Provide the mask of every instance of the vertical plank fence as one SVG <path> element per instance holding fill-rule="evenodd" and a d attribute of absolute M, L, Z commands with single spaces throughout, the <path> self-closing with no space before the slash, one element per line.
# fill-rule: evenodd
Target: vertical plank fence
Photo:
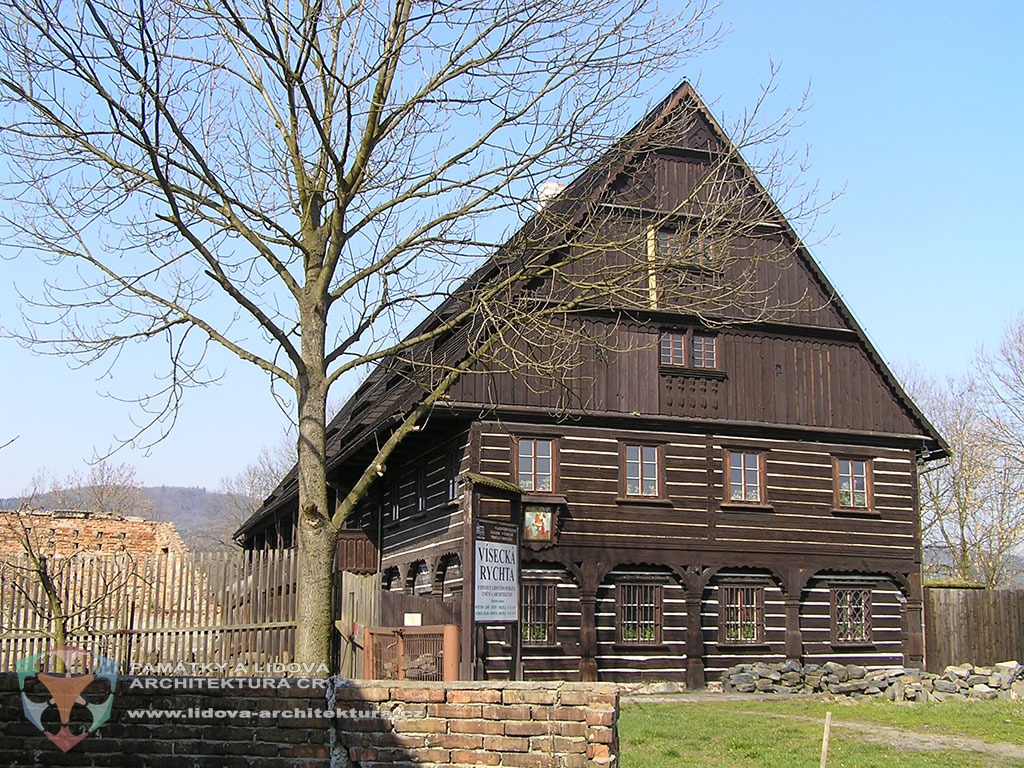
<path fill-rule="evenodd" d="M 49 558 L 47 565 L 68 617 L 69 643 L 120 661 L 124 672 L 145 665 L 184 665 L 192 671 L 199 665 L 213 665 L 222 673 L 247 668 L 257 673 L 292 661 L 296 621 L 296 550 L 273 551 L 169 554 L 130 557 L 122 555 L 82 555 Z M 0 560 L 0 671 L 12 671 L 18 659 L 40 653 L 53 646 L 54 624 L 39 578 L 24 555 Z"/>
<path fill-rule="evenodd" d="M 925 588 L 926 662 L 928 671 L 939 673 L 945 666 L 966 663 L 989 665 L 1000 661 L 1013 660 L 1024 662 L 1024 590 L 987 590 L 963 588 Z"/>

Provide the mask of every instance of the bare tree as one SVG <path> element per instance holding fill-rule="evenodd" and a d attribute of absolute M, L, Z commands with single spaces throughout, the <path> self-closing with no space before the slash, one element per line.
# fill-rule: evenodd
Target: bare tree
<path fill-rule="evenodd" d="M 144 496 L 144 487 L 137 477 L 135 468 L 127 464 L 114 464 L 106 459 L 92 464 L 86 472 L 72 472 L 64 479 L 50 483 L 43 498 L 48 505 L 54 508 L 83 510 L 95 514 L 105 515 L 153 517 L 153 503 Z"/>
<path fill-rule="evenodd" d="M 990 588 L 1002 586 L 1020 572 L 1019 560 L 1015 558 L 1024 544 L 1024 477 L 1001 435 L 1006 431 L 999 413 L 990 409 L 984 386 L 972 376 L 931 383 L 918 375 L 909 382 L 914 398 L 948 441 L 953 453 L 947 461 L 922 471 L 920 478 L 920 499 L 923 541 L 931 550 L 926 567 L 931 574 L 962 582 L 981 583 Z"/>
<path fill-rule="evenodd" d="M 170 361 L 165 387 L 142 401 L 153 417 L 145 426 L 166 427 L 186 387 L 209 381 L 206 354 L 212 345 L 257 366 L 290 398 L 298 422 L 299 552 L 298 659 L 309 662 L 328 658 L 331 565 L 338 528 L 374 481 L 392 451 L 465 372 L 514 369 L 557 380 L 545 360 L 571 361 L 581 350 L 571 315 L 585 307 L 648 308 L 682 302 L 707 319 L 757 319 L 778 311 L 763 263 L 787 259 L 797 245 L 785 235 L 783 213 L 799 220 L 806 196 L 789 186 L 789 158 L 756 146 L 784 137 L 791 114 L 765 121 L 759 105 L 730 131 L 736 146 L 707 140 L 708 165 L 687 199 L 666 206 L 654 200 L 631 201 L 645 218 L 624 227 L 620 211 L 591 196 L 618 172 L 633 173 L 704 115 L 686 102 L 628 134 L 646 154 L 610 142 L 622 133 L 624 115 L 656 79 L 715 39 L 708 3 L 694 0 L 667 9 L 632 0 L 566 0 L 327 3 L 165 0 L 127 7 L 88 1 L 1 0 L 0 142 L 11 159 L 6 195 L 20 202 L 6 221 L 12 242 L 56 265 L 70 262 L 38 296 L 30 297 L 26 343 L 87 362 L 115 357 L 137 341 L 165 343 Z M 327 509 L 325 406 L 331 384 L 386 361 L 421 385 L 424 398 L 402 418 L 346 496 Z M 570 177 L 591 168 L 536 215 L 530 197 L 538 181 Z M 695 287 L 680 270 L 717 253 L 713 278 Z M 406 334 L 477 267 L 481 270 L 434 321 Z M 679 223 L 678 247 L 659 248 L 652 235 L 665 220 Z M 794 201 L 782 212 L 746 170 L 741 149 L 767 189 Z M 459 333 L 458 354 L 434 359 L 434 340 Z M 754 260 L 744 243 L 752 237 L 773 244 Z M 540 346 L 565 348 L 565 354 L 536 355 Z M 506 244 L 506 234 L 525 218 L 530 221 Z"/>

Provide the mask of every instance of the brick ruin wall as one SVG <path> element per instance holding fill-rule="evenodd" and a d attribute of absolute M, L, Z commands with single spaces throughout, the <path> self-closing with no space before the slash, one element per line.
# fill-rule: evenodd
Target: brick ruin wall
<path fill-rule="evenodd" d="M 23 551 L 14 532 L 26 527 L 30 529 L 34 544 L 43 553 L 55 553 L 66 556 L 78 553 L 106 553 L 115 554 L 126 552 L 133 555 L 182 554 L 188 549 L 173 523 L 148 520 L 141 517 L 71 511 L 33 511 L 20 514 L 10 510 L 0 510 L 0 555 L 20 555 Z"/>

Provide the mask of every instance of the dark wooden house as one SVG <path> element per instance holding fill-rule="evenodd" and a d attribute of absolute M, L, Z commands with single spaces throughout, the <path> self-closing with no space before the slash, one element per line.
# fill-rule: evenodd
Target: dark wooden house
<path fill-rule="evenodd" d="M 742 161 L 730 162 L 731 196 L 740 198 L 728 215 L 707 215 L 722 193 L 706 183 L 712 166 L 734 147 L 689 84 L 683 84 L 559 196 L 555 212 L 575 243 L 608 228 L 634 233 L 647 249 L 620 248 L 628 261 L 679 249 L 693 267 L 660 272 L 635 289 L 647 302 L 613 298 L 574 310 L 571 328 L 584 340 L 572 377 L 548 388 L 515 369 L 464 376 L 435 408 L 423 430 L 404 441 L 344 534 L 346 567 L 380 572 L 381 588 L 450 603 L 462 620 L 462 676 L 505 677 L 518 660 L 525 678 L 682 680 L 697 687 L 730 665 L 753 660 L 848 661 L 872 666 L 923 663 L 921 544 L 916 487 L 919 466 L 946 453 L 942 439 L 906 395 L 797 236 Z M 388 364 L 373 372 L 330 424 L 330 479 L 339 494 L 346 492 L 399 418 L 423 395 L 414 379 Z M 482 519 L 511 517 L 521 528 L 521 606 L 518 633 L 473 625 L 471 572 L 473 524 Z M 238 533 L 248 547 L 291 545 L 298 491 L 288 478 Z M 746 263 L 745 280 L 757 302 L 703 301 L 695 288 L 695 307 L 660 291 L 671 280 L 721 288 Z M 466 291 L 487 283 L 501 268 L 499 256 L 469 279 Z M 704 234 L 747 217 L 723 246 Z M 446 354 L 465 347 L 455 332 L 433 343 Z M 442 322 L 455 296 L 419 327 Z M 735 267 L 718 264 L 723 247 L 735 257 Z"/>

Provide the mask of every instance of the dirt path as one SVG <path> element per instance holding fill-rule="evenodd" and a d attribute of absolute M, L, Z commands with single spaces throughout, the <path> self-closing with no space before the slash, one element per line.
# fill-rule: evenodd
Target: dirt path
<path fill-rule="evenodd" d="M 833 730 L 838 729 L 846 735 L 852 732 L 855 738 L 861 741 L 889 746 L 901 749 L 924 751 L 951 751 L 980 753 L 1000 760 L 1013 759 L 1024 760 L 1024 747 L 1004 742 L 988 742 L 969 737 L 918 733 L 888 726 L 862 722 L 846 723 L 833 720 Z M 815 719 L 799 717 L 794 719 L 811 720 Z"/>

